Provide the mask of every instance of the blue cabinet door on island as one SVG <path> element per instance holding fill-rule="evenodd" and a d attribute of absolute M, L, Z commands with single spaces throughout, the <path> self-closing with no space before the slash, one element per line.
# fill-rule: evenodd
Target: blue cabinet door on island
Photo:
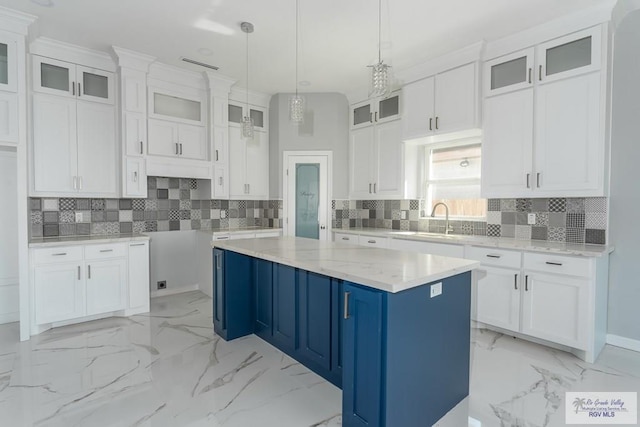
<path fill-rule="evenodd" d="M 331 297 L 332 283 L 329 277 L 298 269 L 298 322 L 299 340 L 298 353 L 304 360 L 305 364 L 314 365 L 323 372 L 328 373 L 331 367 Z"/>
<path fill-rule="evenodd" d="M 255 313 L 254 317 L 255 323 L 255 334 L 266 341 L 271 342 L 273 331 L 273 270 L 274 263 L 260 259 L 254 259 L 254 291 L 255 305 L 254 303 Z"/>
<path fill-rule="evenodd" d="M 297 298 L 296 275 L 296 269 L 291 267 L 280 264 L 274 264 L 273 285 L 273 342 L 281 349 L 293 357 L 296 347 L 296 303 Z"/>
<path fill-rule="evenodd" d="M 214 293 L 213 308 L 214 332 L 226 340 L 232 340 L 253 333 L 254 327 L 252 317 L 252 270 L 253 258 L 230 251 L 213 249 L 213 289 Z"/>

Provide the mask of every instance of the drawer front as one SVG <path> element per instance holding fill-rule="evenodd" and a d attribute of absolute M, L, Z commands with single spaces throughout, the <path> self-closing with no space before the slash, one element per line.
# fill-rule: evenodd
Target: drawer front
<path fill-rule="evenodd" d="M 127 245 L 123 243 L 116 244 L 107 244 L 89 245 L 85 246 L 85 260 L 94 260 L 116 258 L 123 257 L 127 257 L 128 255 Z"/>
<path fill-rule="evenodd" d="M 42 248 L 33 250 L 33 260 L 36 265 L 41 264 L 46 264 L 70 262 L 82 261 L 83 257 L 83 253 L 82 246 L 70 246 L 66 247 Z"/>
<path fill-rule="evenodd" d="M 388 238 L 384 237 L 366 236 L 358 236 L 358 243 L 363 246 L 369 246 L 383 248 L 388 248 Z"/>
<path fill-rule="evenodd" d="M 484 265 L 488 265 L 519 269 L 521 268 L 521 252 L 517 251 L 512 251 L 494 248 L 479 247 L 471 246 L 467 248 L 465 258 L 478 261 Z"/>
<path fill-rule="evenodd" d="M 561 274 L 585 277 L 591 277 L 591 266 L 592 260 L 588 258 L 563 256 L 559 256 L 551 254 L 541 253 L 524 253 L 524 266 L 525 270 L 531 270 L 555 274 Z"/>
<path fill-rule="evenodd" d="M 281 236 L 281 232 L 280 231 L 277 231 L 273 232 L 259 232 L 255 234 L 255 237 L 258 238 L 277 237 L 279 237 Z"/>
<path fill-rule="evenodd" d="M 249 239 L 255 238 L 255 233 L 232 233 L 231 232 L 230 237 L 232 240 Z"/>
<path fill-rule="evenodd" d="M 334 241 L 337 242 L 347 243 L 358 244 L 359 240 L 359 236 L 354 234 L 338 233 L 334 233 Z"/>
<path fill-rule="evenodd" d="M 228 234 L 214 234 L 212 238 L 213 241 L 219 241 L 230 240 L 230 235 Z"/>

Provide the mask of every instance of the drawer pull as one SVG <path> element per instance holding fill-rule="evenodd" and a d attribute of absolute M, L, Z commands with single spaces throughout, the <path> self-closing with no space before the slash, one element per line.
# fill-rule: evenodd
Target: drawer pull
<path fill-rule="evenodd" d="M 553 262 L 547 261 L 546 263 L 547 265 L 562 266 L 563 264 L 559 262 Z"/>
<path fill-rule="evenodd" d="M 528 275 L 526 275 L 525 278 L 525 291 L 526 291 L 530 290 L 528 288 Z"/>
<path fill-rule="evenodd" d="M 518 276 L 517 272 L 514 276 L 514 286 L 515 290 L 518 290 L 517 281 L 518 283 Z"/>
<path fill-rule="evenodd" d="M 113 249 L 107 249 L 103 250 L 100 250 L 101 253 L 104 253 L 113 252 Z"/>
<path fill-rule="evenodd" d="M 343 315 L 344 319 L 348 319 L 349 317 L 349 309 L 348 304 L 349 306 L 349 297 L 351 292 L 345 292 L 344 295 L 344 300 Z"/>
<path fill-rule="evenodd" d="M 130 244 L 130 247 L 137 246 L 143 246 L 147 243 L 137 243 L 133 244 Z"/>
<path fill-rule="evenodd" d="M 487 254 L 486 257 L 499 259 L 500 257 L 501 259 L 501 255 Z"/>
<path fill-rule="evenodd" d="M 373 244 L 377 243 L 376 242 L 376 240 L 368 240 L 368 243 Z"/>
<path fill-rule="evenodd" d="M 226 240 L 230 238 L 227 236 L 223 236 L 225 237 L 217 237 L 216 240 Z"/>
<path fill-rule="evenodd" d="M 342 240 L 347 240 L 347 241 L 351 239 L 347 237 L 342 237 Z"/>
<path fill-rule="evenodd" d="M 55 253 L 51 255 L 53 256 L 65 256 L 68 254 L 65 252 L 61 253 Z"/>

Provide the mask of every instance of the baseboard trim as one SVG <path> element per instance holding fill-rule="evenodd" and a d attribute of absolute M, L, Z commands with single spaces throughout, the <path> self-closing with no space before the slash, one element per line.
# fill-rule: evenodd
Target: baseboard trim
<path fill-rule="evenodd" d="M 8 313 L 0 314 L 0 324 L 3 324 L 17 322 L 19 321 L 19 312 L 11 312 L 13 313 Z"/>
<path fill-rule="evenodd" d="M 199 290 L 199 284 L 194 284 L 192 285 L 183 286 L 170 289 L 165 289 L 153 291 L 149 294 L 151 298 L 155 298 L 172 295 Z"/>
<path fill-rule="evenodd" d="M 640 352 L 640 340 L 636 340 L 616 335 L 611 334 L 607 334 L 606 341 L 607 344 L 618 347 L 628 349 L 633 351 Z"/>

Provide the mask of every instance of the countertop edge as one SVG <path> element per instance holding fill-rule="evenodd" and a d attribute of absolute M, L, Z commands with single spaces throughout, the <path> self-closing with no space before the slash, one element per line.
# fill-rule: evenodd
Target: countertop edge
<path fill-rule="evenodd" d="M 29 248 L 53 247 L 64 246 L 74 246 L 98 244 L 113 243 L 123 243 L 137 241 L 147 241 L 151 240 L 151 237 L 145 234 L 136 234 L 134 235 L 108 235 L 91 237 L 93 236 L 77 236 L 65 238 L 66 237 L 49 238 L 44 238 L 30 241 L 28 245 Z"/>

